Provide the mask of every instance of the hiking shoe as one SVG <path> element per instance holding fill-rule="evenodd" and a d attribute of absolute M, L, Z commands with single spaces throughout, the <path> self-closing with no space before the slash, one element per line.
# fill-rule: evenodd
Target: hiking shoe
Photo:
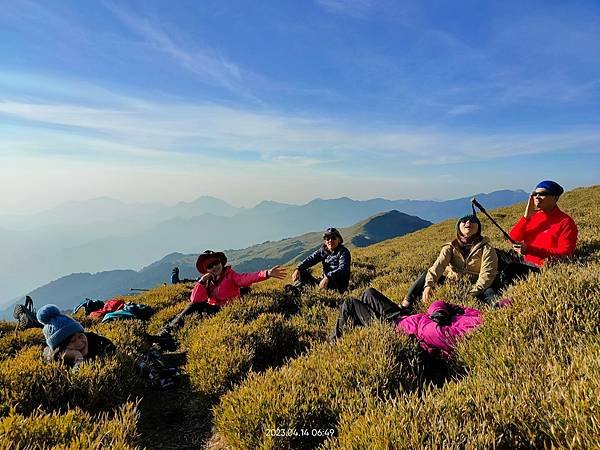
<path fill-rule="evenodd" d="M 289 284 L 284 287 L 284 291 L 279 297 L 279 308 L 286 316 L 298 314 L 300 310 L 300 290 L 295 286 Z"/>
<path fill-rule="evenodd" d="M 159 351 L 164 351 L 171 352 L 177 350 L 177 342 L 169 332 L 168 330 L 163 329 L 156 335 L 145 334 L 145 339 L 154 346 L 158 347 Z"/>
<path fill-rule="evenodd" d="M 14 309 L 13 316 L 18 322 L 18 329 L 24 330 L 30 328 L 43 328 L 43 325 L 39 323 L 33 311 L 25 306 L 26 305 L 17 304 Z"/>
<path fill-rule="evenodd" d="M 284 286 L 284 290 L 283 295 L 288 298 L 297 299 L 301 296 L 301 292 L 299 288 L 294 285 L 288 284 Z"/>
<path fill-rule="evenodd" d="M 164 339 L 168 339 L 170 336 L 172 339 L 171 328 L 167 325 L 165 325 L 157 332 L 156 337 Z"/>

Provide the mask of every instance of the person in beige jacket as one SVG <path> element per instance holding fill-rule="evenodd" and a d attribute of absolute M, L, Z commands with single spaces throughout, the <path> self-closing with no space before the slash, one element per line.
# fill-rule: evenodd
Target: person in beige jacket
<path fill-rule="evenodd" d="M 401 306 L 410 307 L 420 298 L 424 302 L 429 300 L 435 287 L 449 279 L 455 279 L 462 276 L 468 276 L 473 285 L 468 294 L 485 303 L 492 303 L 498 296 L 498 284 L 496 280 L 498 273 L 498 258 L 495 250 L 488 238 L 481 236 L 481 223 L 475 214 L 465 216 L 459 219 L 456 225 L 456 238 L 443 246 L 437 259 L 427 271 L 422 273 L 411 287 Z"/>

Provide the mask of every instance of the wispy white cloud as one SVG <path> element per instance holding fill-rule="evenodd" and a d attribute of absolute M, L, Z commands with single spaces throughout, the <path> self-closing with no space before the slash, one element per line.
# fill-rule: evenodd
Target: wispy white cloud
<path fill-rule="evenodd" d="M 356 123 L 342 122 L 327 118 L 291 116 L 272 112 L 261 112 L 240 108 L 225 107 L 212 104 L 154 103 L 140 102 L 141 106 L 117 109 L 103 109 L 60 104 L 45 104 L 10 101 L 1 101 L 0 114 L 22 122 L 22 127 L 62 127 L 59 134 L 63 140 L 73 136 L 80 148 L 94 152 L 104 145 L 116 156 L 121 151 L 128 156 L 136 149 L 152 158 L 180 153 L 192 155 L 220 155 L 223 159 L 238 160 L 246 152 L 252 160 L 254 154 L 261 156 L 255 163 L 299 164 L 312 166 L 327 165 L 334 159 L 340 167 L 364 160 L 379 158 L 392 164 L 448 164 L 473 160 L 480 161 L 513 156 L 554 152 L 597 151 L 600 147 L 600 132 L 599 128 L 573 129 L 543 133 L 471 133 L 428 127 L 393 127 L 383 130 L 375 130 Z M 28 133 L 22 132 L 18 142 L 7 142 L 11 134 L 4 133 L 0 143 L 4 141 L 0 148 L 34 147 L 49 146 L 48 142 L 40 142 L 39 137 L 28 138 Z M 463 111 L 468 110 L 470 105 L 463 105 Z"/>
<path fill-rule="evenodd" d="M 368 16 L 372 13 L 374 5 L 374 0 L 316 0 L 317 4 L 329 11 L 333 13 L 348 15 L 357 18 L 363 18 Z"/>
<path fill-rule="evenodd" d="M 466 104 L 462 105 L 457 105 L 453 107 L 448 111 L 448 115 L 453 116 L 458 116 L 472 113 L 480 110 L 481 108 L 477 105 L 469 104 Z"/>
<path fill-rule="evenodd" d="M 215 48 L 199 45 L 195 43 L 193 48 L 189 48 L 182 44 L 175 41 L 166 29 L 150 17 L 138 15 L 132 13 L 112 2 L 103 2 L 119 20 L 135 33 L 142 37 L 151 48 L 169 56 L 183 68 L 192 73 L 203 82 L 232 92 L 247 97 L 252 97 L 245 84 L 246 77 L 252 75 L 245 71 L 237 64 L 229 59 L 221 52 Z"/>

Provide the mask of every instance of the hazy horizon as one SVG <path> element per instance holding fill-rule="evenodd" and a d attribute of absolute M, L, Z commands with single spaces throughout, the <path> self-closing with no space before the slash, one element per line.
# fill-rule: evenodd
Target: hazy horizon
<path fill-rule="evenodd" d="M 326 0 L 257 3 L 183 0 L 172 5 L 156 0 L 134 0 L 90 2 L 13 0 L 0 7 L 0 191 L 0 215 L 39 210 L 71 200 L 108 196 L 129 202 L 191 199 L 196 195 L 211 195 L 237 206 L 251 206 L 263 199 L 299 203 L 318 197 L 441 199 L 501 189 L 531 189 L 542 179 L 554 179 L 567 188 L 598 184 L 600 169 L 600 5 L 593 1 L 569 2 L 518 1 L 467 3 L 457 2 L 429 4 L 417 1 Z"/>
<path fill-rule="evenodd" d="M 285 200 L 265 199 L 244 203 L 240 203 L 232 201 L 212 195 L 201 194 L 183 199 L 157 199 L 139 198 L 130 200 L 114 196 L 102 195 L 92 197 L 76 198 L 71 198 L 52 204 L 46 204 L 42 207 L 35 209 L 30 208 L 18 210 L 3 209 L 0 216 L 25 216 L 39 214 L 72 203 L 82 203 L 95 201 L 104 199 L 119 202 L 127 205 L 148 204 L 146 205 L 154 204 L 167 207 L 176 205 L 182 203 L 190 203 L 200 198 L 212 198 L 223 201 L 235 208 L 242 209 L 251 209 L 264 202 L 273 202 L 293 205 L 298 206 L 304 205 L 318 199 L 325 200 L 333 200 L 346 197 L 356 201 L 365 201 L 379 198 L 392 201 L 399 200 L 430 201 L 435 201 L 440 202 L 467 197 L 477 192 L 468 192 L 463 194 L 449 197 L 425 198 L 376 195 L 372 196 L 364 196 L 360 198 L 347 195 L 342 195 L 329 197 L 325 196 L 321 196 L 309 198 L 302 200 Z M 506 187 L 497 189 L 476 191 L 479 193 L 487 193 L 504 190 L 511 190 L 515 191 L 520 190 L 527 192 L 527 188 L 511 187 Z M 565 188 L 565 190 L 570 190 L 570 188 Z"/>

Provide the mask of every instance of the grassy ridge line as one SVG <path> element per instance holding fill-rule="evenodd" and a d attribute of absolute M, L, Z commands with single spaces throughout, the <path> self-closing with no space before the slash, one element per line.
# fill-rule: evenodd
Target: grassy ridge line
<path fill-rule="evenodd" d="M 570 331 L 584 329 L 587 340 L 591 330 L 580 324 L 590 322 L 589 317 L 595 317 L 594 308 L 587 309 L 585 304 L 572 305 L 567 300 L 568 295 L 584 298 L 597 296 L 597 292 L 589 289 L 599 281 L 588 275 L 598 269 L 588 264 L 598 258 L 597 226 L 600 222 L 599 211 L 588 207 L 600 200 L 600 186 L 567 193 L 561 200 L 561 207 L 578 221 L 580 230 L 579 251 L 572 262 L 546 269 L 540 276 L 532 278 L 531 283 L 522 283 L 509 289 L 509 294 L 515 296 L 516 304 L 508 311 L 516 311 L 522 315 L 521 328 L 532 332 L 543 351 L 536 353 L 528 348 L 533 337 L 523 335 L 513 336 L 520 343 L 507 346 L 505 358 L 495 362 L 510 367 L 521 362 L 514 353 L 516 347 L 530 357 L 529 367 L 537 367 L 535 360 L 547 355 L 555 344 L 548 329 L 541 329 L 539 323 L 546 324 L 555 323 L 557 316 L 570 318 L 561 322 L 564 336 L 573 336 Z M 280 369 L 256 376 L 225 396 L 217 411 L 216 422 L 218 431 L 224 435 L 228 443 L 242 447 L 304 447 L 308 441 L 291 441 L 287 438 L 270 438 L 256 428 L 257 424 L 266 423 L 274 427 L 300 423 L 306 411 L 300 408 L 286 410 L 288 415 L 281 414 L 273 397 L 294 388 L 288 372 L 293 365 L 300 374 L 293 379 L 311 379 L 312 383 L 302 385 L 305 393 L 320 392 L 328 383 L 324 380 L 314 380 L 308 376 L 313 371 L 326 371 L 329 367 L 344 363 L 344 356 L 332 354 L 328 361 L 309 369 L 294 366 L 295 360 Z M 362 264 L 375 266 L 379 275 L 372 279 L 371 283 L 392 298 L 399 301 L 418 272 L 427 266 L 436 256 L 442 243 L 447 241 L 454 231 L 454 221 L 448 221 L 408 235 L 353 252 L 354 259 Z M 518 445 L 534 442 L 551 443 L 541 426 L 532 426 L 533 431 L 526 432 L 513 425 L 517 431 L 507 431 L 505 438 L 500 423 L 488 430 L 480 444 L 507 443 Z M 476 374 L 480 369 L 465 357 L 459 361 L 472 372 L 465 380 L 454 383 L 461 390 L 468 389 L 473 384 L 474 395 L 484 398 L 490 398 L 482 387 L 478 392 L 481 381 Z M 514 324 L 486 320 L 486 326 L 473 336 L 490 336 L 493 344 L 498 335 L 509 336 Z M 449 284 L 437 290 L 436 296 L 462 303 L 467 287 L 466 282 L 455 285 Z M 518 220 L 524 208 L 524 204 L 498 210 L 491 213 L 507 228 Z M 438 391 L 432 390 L 429 396 L 425 395 L 415 406 L 416 410 L 435 410 L 444 416 L 444 404 L 439 404 Z M 344 448 L 356 439 L 367 447 L 374 436 L 372 432 L 377 422 L 373 420 L 361 430 L 364 436 L 363 441 L 350 433 L 339 448 Z M 561 299 L 566 306 L 558 309 L 536 309 L 538 295 L 546 299 Z M 494 372 L 493 354 L 498 350 L 492 344 L 482 353 L 473 353 L 473 359 L 479 361 L 492 361 L 488 374 Z M 420 429 L 426 436 L 437 431 L 426 424 L 427 418 L 419 415 L 421 419 L 410 429 L 415 433 Z M 459 429 L 441 428 L 455 437 L 442 444 L 460 446 L 464 441 Z M 498 246 L 507 246 L 500 239 L 500 232 L 490 226 L 484 220 L 484 234 L 492 237 Z M 466 414 L 468 428 L 489 429 L 486 416 L 479 421 Z M 478 407 L 480 403 L 456 402 L 456 417 Z M 345 406 L 360 403 L 358 397 L 349 390 L 339 403 Z M 351 428 L 356 415 L 342 421 L 339 439 L 345 439 L 345 427 Z M 507 382 L 491 378 L 488 392 L 502 391 L 493 383 Z M 389 418 L 391 428 L 403 420 L 400 414 Z M 234 408 L 225 408 L 229 404 L 236 404 L 236 408 L 243 407 L 244 415 L 235 414 Z M 326 425 L 335 427 L 339 416 L 333 414 Z M 482 308 L 493 317 L 503 317 L 504 312 L 495 312 Z M 582 284 L 574 282 L 580 270 L 586 276 L 581 276 Z M 350 295 L 359 295 L 362 286 L 356 288 Z M 536 419 L 525 414 L 523 422 Z M 564 341 L 563 347 L 567 347 L 576 341 Z M 537 379 L 539 385 L 544 386 L 544 377 Z M 327 407 L 316 401 L 314 408 Z M 552 422 L 549 427 L 555 430 L 559 425 Z M 522 405 L 518 403 L 510 406 L 519 409 Z M 558 371 L 560 366 L 553 364 L 552 368 Z M 249 424 L 246 415 L 254 418 Z M 569 445 L 562 439 L 559 445 Z M 305 357 L 311 360 L 312 351 Z M 498 402 L 504 409 L 507 403 Z M 556 296 L 558 291 L 564 292 L 562 296 Z M 318 414 L 309 405 L 308 410 Z M 536 409 L 521 409 L 531 412 Z"/>
<path fill-rule="evenodd" d="M 453 232 L 455 222 L 449 221 L 418 232 L 364 249 L 353 251 L 353 289 L 349 295 L 357 296 L 367 284 L 372 284 L 382 290 L 393 299 L 400 300 L 417 272 L 429 264 L 437 254 L 442 242 L 446 242 Z M 580 235 L 578 255 L 573 263 L 565 266 L 581 266 L 584 271 L 594 270 L 598 271 L 596 266 L 585 266 L 600 260 L 597 228 L 600 223 L 600 213 L 589 205 L 595 205 L 600 199 L 600 185 L 595 187 L 575 190 L 564 195 L 560 204 L 562 208 L 573 216 L 579 225 Z M 323 340 L 331 325 L 330 320 L 335 311 L 324 305 L 335 306 L 341 297 L 318 292 L 313 292 L 303 298 L 303 309 L 300 316 L 288 319 L 293 328 L 300 331 L 300 336 L 311 343 L 313 350 L 283 366 L 282 371 L 295 361 L 310 357 L 316 349 L 313 344 Z M 127 300 L 151 305 L 159 310 L 147 327 L 150 332 L 156 331 L 165 320 L 179 311 L 188 300 L 191 286 L 177 285 L 173 286 L 162 286 L 134 297 L 130 296 Z M 36 383 L 37 370 L 36 361 L 24 356 L 36 347 L 40 337 L 34 329 L 29 335 L 12 347 L 13 343 L 7 340 L 4 347 L 10 349 L 2 357 L 7 368 L 15 367 L 14 372 L 22 371 L 21 378 L 7 377 L 17 381 L 11 384 L 7 391 L 10 398 L 34 398 L 29 393 L 18 393 L 23 387 L 23 382 L 30 374 Z M 228 315 L 230 321 L 242 320 L 248 326 L 262 314 L 271 312 L 254 304 L 274 298 L 274 291 L 280 290 L 285 282 L 276 279 L 253 286 L 253 295 L 234 304 L 219 314 Z M 139 334 L 143 327 L 139 322 L 130 322 L 100 325 L 90 320 L 87 325 L 116 341 L 118 346 L 126 353 L 142 348 L 142 344 L 139 339 Z M 584 349 L 585 337 L 589 330 L 584 323 L 589 323 L 588 319 L 580 319 L 587 314 L 591 317 L 595 317 L 585 306 L 577 304 L 569 317 L 575 329 L 583 329 L 583 333 L 575 334 L 583 340 L 581 342 L 573 341 L 574 348 L 583 349 L 580 354 L 589 356 L 579 360 L 580 373 L 585 373 L 585 364 L 597 348 L 597 343 L 591 346 L 589 351 Z M 343 416 L 340 431 L 340 439 L 346 422 L 345 416 L 356 417 L 352 410 L 364 410 L 355 405 L 376 404 L 380 407 L 371 407 L 370 411 L 383 411 L 382 403 L 373 400 L 373 396 L 365 394 L 345 396 L 339 391 L 338 398 L 346 399 L 339 406 L 334 419 Z M 507 229 L 522 215 L 524 204 L 491 212 Z M 436 293 L 451 300 L 460 301 L 466 289 L 464 285 L 443 287 Z M 467 386 L 466 382 L 474 377 L 477 370 L 487 374 L 492 370 L 477 369 L 467 357 L 468 351 L 461 351 L 462 363 L 470 367 L 472 372 L 465 380 L 456 383 L 458 387 Z M 492 237 L 497 245 L 501 243 L 500 235 L 484 217 L 484 234 Z M 89 384 L 92 400 L 89 405 L 94 405 L 94 398 L 98 399 L 107 392 Z M 250 382 L 256 383 L 271 373 L 278 373 L 278 370 L 269 370 L 263 375 L 255 375 L 250 371 Z M 202 326 L 202 323 L 190 323 L 182 333 L 182 338 Z M 323 358 L 322 364 L 326 367 L 346 364 L 345 361 Z M 534 341 L 544 343 L 547 353 L 552 350 L 552 342 L 536 335 Z M 307 395 L 314 390 L 320 389 L 318 385 L 308 385 L 297 395 Z M 528 305 L 526 297 L 521 298 L 516 287 L 511 291 L 519 302 Z M 567 289 L 572 285 L 571 280 L 575 273 L 570 271 L 568 276 L 562 281 Z M 4 414 L 15 415 L 9 411 L 16 404 L 11 400 L 8 405 L 4 403 Z M 564 360 L 576 360 L 577 352 L 561 354 Z M 583 408 L 584 414 L 580 414 L 580 420 L 590 419 L 589 409 Z M 540 317 L 549 322 L 554 319 L 553 313 L 549 315 L 544 312 Z M 440 397 L 437 390 L 427 400 L 433 403 Z M 519 361 L 507 353 L 506 365 Z M 504 332 L 508 325 L 498 322 L 498 332 Z M 597 391 L 593 386 L 582 385 L 577 389 Z M 536 318 L 534 313 L 526 316 L 525 325 Z M 566 422 L 566 428 L 579 426 L 574 422 Z M 232 422 L 228 426 L 242 428 L 242 423 L 237 425 Z M 588 291 L 582 291 L 577 288 L 574 292 L 585 295 Z M 271 444 L 277 447 L 278 440 L 270 440 Z M 571 310 L 567 308 L 559 311 L 559 315 Z M 378 382 L 368 387 L 377 390 Z M 570 388 L 577 385 L 564 380 Z M 2 347 L 5 336 L 0 339 L 0 352 Z M 552 423 L 553 429 L 560 429 L 559 425 Z M 246 308 L 253 313 L 245 316 Z M 555 283 L 557 289 L 561 289 L 561 283 Z M 50 410 L 55 399 L 50 398 Z M 236 389 L 227 395 L 235 396 Z M 496 388 L 491 384 L 489 388 L 492 392 Z M 112 404 L 123 404 L 120 399 Z M 571 409 L 576 413 L 577 403 Z M 2 330 L 12 328 L 2 325 Z M 262 326 L 255 330 L 260 334 Z M 598 374 L 591 369 L 589 374 Z M 482 359 L 473 352 L 477 360 Z M 534 427 L 532 433 L 536 433 L 538 429 Z M 301 442 L 293 446 L 304 446 Z M 487 426 L 485 422 L 476 425 Z M 241 390 L 247 382 L 242 382 Z M 470 427 L 476 423 L 469 421 Z M 495 434 L 487 434 L 488 439 Z M 269 324 L 264 323 L 264 327 L 268 328 Z M 513 347 L 507 345 L 507 351 Z M 348 355 L 349 359 L 357 355 Z M 549 298 L 552 293 L 545 293 Z M 406 397 L 402 395 L 397 401 Z M 465 407 L 459 403 L 458 408 Z M 568 347 L 569 343 L 562 345 Z M 241 379 L 248 375 L 244 374 Z"/>

